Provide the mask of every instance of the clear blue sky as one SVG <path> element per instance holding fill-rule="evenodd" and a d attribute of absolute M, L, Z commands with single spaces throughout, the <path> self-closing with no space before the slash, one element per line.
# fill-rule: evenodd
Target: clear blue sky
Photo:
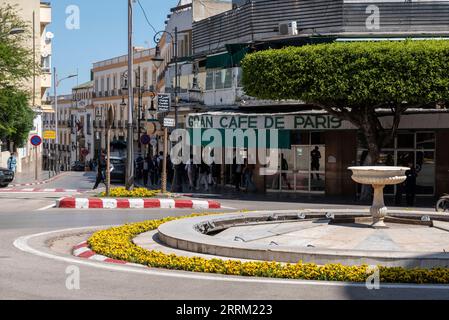
<path fill-rule="evenodd" d="M 70 74 L 76 73 L 78 68 L 79 78 L 79 84 L 90 80 L 90 71 L 93 62 L 99 61 L 127 53 L 127 0 L 52 0 L 52 24 L 47 28 L 56 35 L 53 40 L 53 52 L 52 63 L 57 69 L 58 76 L 62 78 Z M 178 4 L 178 0 L 139 0 L 146 11 L 151 24 L 158 30 L 164 30 L 164 24 L 170 9 Z M 134 5 L 134 46 L 148 47 L 147 40 L 153 47 L 153 37 L 154 33 L 147 23 L 137 2 Z M 71 5 L 77 5 L 80 10 L 80 30 L 70 30 L 66 28 L 66 8 Z M 76 78 L 63 81 L 58 88 L 58 94 L 71 94 L 71 88 L 77 84 Z M 53 96 L 53 87 L 49 92 Z"/>

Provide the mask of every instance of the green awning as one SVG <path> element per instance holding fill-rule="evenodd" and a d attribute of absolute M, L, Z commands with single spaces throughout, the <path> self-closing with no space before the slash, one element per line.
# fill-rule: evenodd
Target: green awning
<path fill-rule="evenodd" d="M 227 52 L 222 53 L 213 55 L 207 57 L 206 64 L 206 69 L 213 69 L 218 68 L 222 69 L 235 67 L 240 65 L 241 62 L 247 53 L 248 53 L 249 49 L 247 45 L 236 44 L 234 45 L 226 45 Z"/>

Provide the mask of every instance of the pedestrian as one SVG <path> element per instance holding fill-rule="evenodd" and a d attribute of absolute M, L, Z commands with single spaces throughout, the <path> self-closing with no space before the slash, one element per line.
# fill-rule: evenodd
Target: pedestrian
<path fill-rule="evenodd" d="M 202 186 L 200 185 L 204 185 L 204 190 L 207 191 L 209 190 L 209 184 L 208 179 L 210 171 L 209 165 L 208 165 L 203 162 L 200 166 L 199 170 L 198 189 Z"/>
<path fill-rule="evenodd" d="M 316 173 L 317 180 L 320 180 L 320 176 L 318 172 L 319 172 L 320 168 L 320 161 L 321 157 L 322 157 L 318 146 L 315 146 L 315 148 L 311 153 L 311 170 L 312 172 L 315 171 Z M 312 180 L 313 178 L 313 173 L 311 175 Z"/>
<path fill-rule="evenodd" d="M 95 185 L 94 184 L 93 190 L 97 189 L 100 183 L 104 183 L 106 187 L 105 177 L 106 163 L 105 155 L 103 153 L 98 161 L 97 169 L 97 173 Z"/>
<path fill-rule="evenodd" d="M 234 177 L 234 183 L 236 191 L 240 191 L 241 179 L 242 181 L 242 175 L 243 169 L 241 164 L 236 164 L 235 168 Z"/>
<path fill-rule="evenodd" d="M 15 157 L 14 153 L 11 153 L 9 159 L 8 157 L 7 165 L 8 169 L 16 173 L 17 163 L 16 157 Z"/>
<path fill-rule="evenodd" d="M 285 181 L 287 185 L 289 191 L 293 189 L 288 178 L 287 173 L 287 172 L 289 169 L 288 163 L 284 156 L 284 154 L 281 154 L 281 168 L 282 172 L 281 175 L 281 179 Z M 281 188 L 282 186 L 282 180 L 281 182 Z"/>
<path fill-rule="evenodd" d="M 256 190 L 256 187 L 252 179 L 253 177 L 253 166 L 247 163 L 243 171 L 243 177 L 245 187 L 247 192 L 251 192 Z"/>
<path fill-rule="evenodd" d="M 189 183 L 189 190 L 193 190 L 195 187 L 195 165 L 193 162 L 193 155 L 191 155 L 185 166 L 185 170 L 187 174 Z"/>
<path fill-rule="evenodd" d="M 411 207 L 414 206 L 416 191 L 416 183 L 417 177 L 418 175 L 415 167 L 413 164 L 409 164 L 410 170 L 406 171 L 406 179 L 405 184 L 406 198 L 407 206 Z"/>
<path fill-rule="evenodd" d="M 149 167 L 149 159 L 147 158 L 146 157 L 143 161 L 143 183 L 146 188 L 148 185 Z"/>

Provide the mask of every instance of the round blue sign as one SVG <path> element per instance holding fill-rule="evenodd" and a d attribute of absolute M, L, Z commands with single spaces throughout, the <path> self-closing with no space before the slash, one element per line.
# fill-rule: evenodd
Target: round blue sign
<path fill-rule="evenodd" d="M 152 138 L 148 135 L 145 134 L 141 136 L 140 140 L 141 144 L 146 145 L 150 143 L 151 139 Z"/>
<path fill-rule="evenodd" d="M 37 135 L 35 135 L 31 137 L 30 141 L 33 146 L 40 146 L 38 145 L 42 144 L 42 138 L 39 136 Z"/>

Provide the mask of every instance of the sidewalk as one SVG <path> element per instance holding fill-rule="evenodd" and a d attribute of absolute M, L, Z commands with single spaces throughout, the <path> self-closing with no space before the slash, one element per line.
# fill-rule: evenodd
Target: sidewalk
<path fill-rule="evenodd" d="M 10 185 L 25 184 L 39 182 L 46 180 L 55 176 L 54 172 L 51 172 L 51 176 L 49 175 L 49 171 L 40 171 L 38 174 L 38 180 L 35 180 L 35 174 L 34 172 L 26 171 L 27 172 L 16 173 L 13 181 Z"/>
<path fill-rule="evenodd" d="M 184 184 L 182 194 L 191 196 L 195 198 L 200 198 L 228 200 L 233 200 L 273 202 L 283 202 L 319 204 L 333 205 L 368 206 L 372 204 L 370 201 L 362 201 L 350 196 L 332 196 L 321 194 L 282 193 L 278 192 L 247 192 L 243 189 L 236 191 L 234 187 L 217 185 L 209 188 L 208 192 L 203 189 L 195 190 L 189 190 L 188 186 Z M 417 196 L 414 208 L 428 209 L 433 210 L 436 201 L 433 197 Z M 404 197 L 403 204 L 399 207 L 395 206 L 395 200 L 394 196 L 385 195 L 385 205 L 391 208 L 413 209 L 406 206 Z M 143 187 L 141 180 L 135 183 L 138 186 Z M 166 188 L 170 193 L 170 185 Z"/>

